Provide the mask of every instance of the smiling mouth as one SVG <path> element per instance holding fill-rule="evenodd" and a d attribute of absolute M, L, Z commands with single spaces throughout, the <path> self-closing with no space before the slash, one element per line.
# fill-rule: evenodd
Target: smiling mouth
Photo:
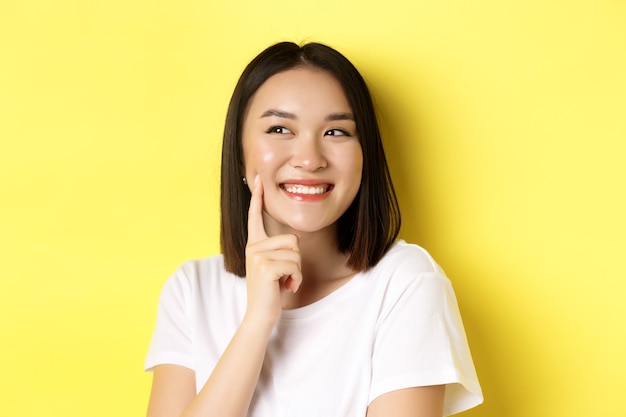
<path fill-rule="evenodd" d="M 280 188 L 291 194 L 310 195 L 321 195 L 331 191 L 334 186 L 331 184 L 323 184 L 311 186 L 299 184 L 280 184 Z"/>

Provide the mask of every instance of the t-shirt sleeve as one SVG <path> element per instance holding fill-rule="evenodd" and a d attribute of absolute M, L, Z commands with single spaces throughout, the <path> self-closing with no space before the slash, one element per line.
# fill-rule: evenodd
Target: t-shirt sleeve
<path fill-rule="evenodd" d="M 193 352 L 191 333 L 190 311 L 192 286 L 188 277 L 182 266 L 166 281 L 160 296 L 158 305 L 156 323 L 144 365 L 145 371 L 151 371 L 155 366 L 163 364 L 172 364 L 194 369 Z"/>
<path fill-rule="evenodd" d="M 455 295 L 449 280 L 443 275 L 437 272 L 428 272 L 420 274 L 399 290 L 392 298 L 380 317 L 374 344 L 372 378 L 370 394 L 370 402 L 380 395 L 396 390 L 413 387 L 445 384 L 444 417 L 476 406 L 482 402 L 482 395 L 472 360 Z"/>

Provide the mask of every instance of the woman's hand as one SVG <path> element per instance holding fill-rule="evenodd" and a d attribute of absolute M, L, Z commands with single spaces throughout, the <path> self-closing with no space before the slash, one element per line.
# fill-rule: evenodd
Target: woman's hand
<path fill-rule="evenodd" d="M 268 237 L 263 223 L 263 185 L 258 175 L 253 184 L 248 216 L 248 240 L 246 248 L 246 273 L 248 301 L 246 315 L 250 319 L 262 320 L 273 326 L 279 318 L 282 307 L 282 293 L 287 290 L 296 293 L 302 281 L 301 258 L 297 235 L 289 234 Z"/>
<path fill-rule="evenodd" d="M 191 370 L 175 365 L 160 365 L 155 370 L 148 417 L 183 417 L 215 416 L 242 417 L 246 415 L 258 381 L 271 331 L 279 318 L 282 307 L 281 294 L 288 290 L 296 292 L 302 281 L 301 259 L 297 235 L 267 236 L 263 221 L 263 187 L 257 176 L 254 183 L 249 211 L 248 232 L 248 243 L 246 249 L 246 261 L 248 302 L 246 315 L 200 392 L 195 396 L 195 373 Z"/>

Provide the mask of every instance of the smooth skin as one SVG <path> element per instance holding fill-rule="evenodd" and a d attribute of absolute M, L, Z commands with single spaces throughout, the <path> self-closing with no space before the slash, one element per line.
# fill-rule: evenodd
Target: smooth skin
<path fill-rule="evenodd" d="M 346 256 L 338 251 L 336 239 L 336 221 L 349 205 L 358 191 L 362 161 L 362 154 L 350 107 L 339 83 L 329 73 L 311 69 L 294 69 L 277 74 L 266 81 L 253 97 L 244 124 L 243 140 L 246 178 L 251 186 L 246 257 L 248 303 L 243 320 L 206 383 L 196 395 L 195 374 L 192 370 L 176 365 L 159 365 L 154 368 L 152 388 L 147 417 L 245 417 L 259 377 L 269 339 L 283 309 L 300 307 L 321 299 L 350 280 L 356 273 L 346 265 Z M 366 417 L 442 417 L 444 386 L 405 388 L 382 395 L 370 404 Z M 316 180 L 333 185 L 329 197 L 313 203 L 304 203 L 285 191 L 283 185 L 298 179 Z"/>
<path fill-rule="evenodd" d="M 321 236 L 334 248 L 335 237 L 321 232 L 333 227 L 336 221 L 349 207 L 359 190 L 363 164 L 363 157 L 359 138 L 351 108 L 339 82 L 325 71 L 306 69 L 294 69 L 277 74 L 266 81 L 255 93 L 244 120 L 242 140 L 245 168 L 244 174 L 250 184 L 258 174 L 264 186 L 264 225 L 269 235 L 296 233 L 300 235 Z M 313 181 L 317 185 L 332 184 L 333 188 L 327 197 L 313 203 L 305 201 L 285 191 L 285 184 Z"/>

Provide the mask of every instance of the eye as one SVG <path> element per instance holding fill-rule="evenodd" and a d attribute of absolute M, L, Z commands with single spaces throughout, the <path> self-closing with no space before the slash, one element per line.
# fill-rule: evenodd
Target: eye
<path fill-rule="evenodd" d="M 349 137 L 352 135 L 347 132 L 347 131 L 340 129 L 329 129 L 331 130 L 327 130 L 324 134 L 326 136 L 345 136 Z"/>
<path fill-rule="evenodd" d="M 268 134 L 291 134 L 292 132 L 288 129 L 282 126 L 273 126 L 266 130 L 267 135 Z"/>

